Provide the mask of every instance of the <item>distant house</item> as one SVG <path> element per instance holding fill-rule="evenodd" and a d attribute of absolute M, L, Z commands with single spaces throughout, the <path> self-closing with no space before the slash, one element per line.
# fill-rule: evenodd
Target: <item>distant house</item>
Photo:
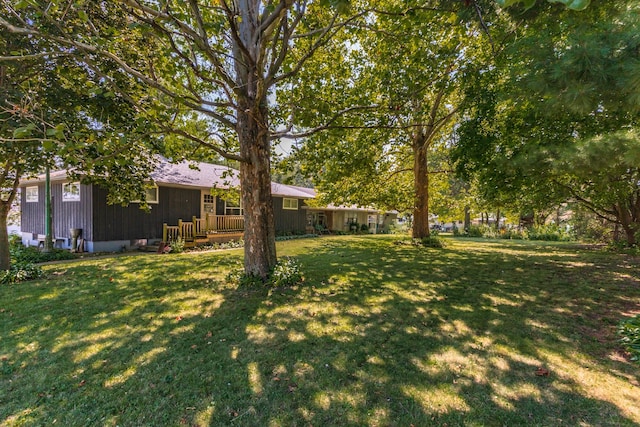
<path fill-rule="evenodd" d="M 142 211 L 134 201 L 127 206 L 107 204 L 107 190 L 92 184 L 87 185 L 71 181 L 65 171 L 54 172 L 50 174 L 53 213 L 52 232 L 58 246 L 68 248 L 71 244 L 71 229 L 80 229 L 85 251 L 91 252 L 114 251 L 175 238 L 178 234 L 190 241 L 219 241 L 242 237 L 244 226 L 243 208 L 240 203 L 213 195 L 211 188 L 227 189 L 239 187 L 238 171 L 222 166 L 204 163 L 183 162 L 176 164 L 161 160 L 152 174 L 154 186 L 147 191 L 147 202 L 151 208 L 149 212 Z M 388 227 L 395 219 L 396 213 L 380 213 L 376 210 L 353 207 L 330 206 L 321 208 L 308 206 L 307 202 L 316 196 L 314 189 L 272 183 L 276 235 L 301 234 L 319 230 L 348 231 L 356 224 L 361 228 L 363 223 L 371 233 L 379 232 Z M 22 240 L 25 245 L 37 245 L 44 240 L 45 194 L 45 177 L 26 180 L 21 184 L 21 222 Z"/>

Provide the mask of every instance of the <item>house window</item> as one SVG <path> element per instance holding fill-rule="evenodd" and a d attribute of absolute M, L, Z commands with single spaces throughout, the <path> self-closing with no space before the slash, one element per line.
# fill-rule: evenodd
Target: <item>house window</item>
<path fill-rule="evenodd" d="M 145 188 L 145 198 L 147 203 L 152 203 L 156 204 L 159 203 L 159 188 L 156 186 L 151 187 Z"/>
<path fill-rule="evenodd" d="M 78 182 L 63 183 L 62 196 L 62 201 L 80 201 L 80 183 Z"/>
<path fill-rule="evenodd" d="M 153 204 L 158 204 L 159 202 L 159 189 L 156 185 L 149 187 L 145 187 L 145 199 L 146 203 Z M 135 200 L 131 202 L 134 203 L 141 203 L 141 200 Z"/>
<path fill-rule="evenodd" d="M 243 214 L 243 210 L 241 204 L 241 202 L 228 200 L 225 200 L 225 215 L 241 215 Z"/>
<path fill-rule="evenodd" d="M 26 187 L 25 190 L 26 202 L 31 203 L 35 202 L 36 204 L 39 200 L 38 194 L 39 195 L 37 186 L 33 186 L 31 187 Z"/>
<path fill-rule="evenodd" d="M 283 209 L 288 210 L 297 210 L 298 208 L 298 199 L 288 198 L 283 198 Z"/>
<path fill-rule="evenodd" d="M 203 197 L 203 212 L 211 214 L 215 214 L 215 196 L 214 196 L 210 194 L 204 194 Z"/>

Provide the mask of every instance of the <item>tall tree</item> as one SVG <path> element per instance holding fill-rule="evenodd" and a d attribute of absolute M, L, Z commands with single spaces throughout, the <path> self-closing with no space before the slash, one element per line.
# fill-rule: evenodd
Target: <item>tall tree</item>
<path fill-rule="evenodd" d="M 143 136 L 150 141 L 144 126 L 137 126 L 137 116 L 130 103 L 109 91 L 98 78 L 90 78 L 84 67 L 68 54 L 44 54 L 50 47 L 31 38 L 13 35 L 2 29 L 0 36 L 0 269 L 5 270 L 11 266 L 7 232 L 7 216 L 17 193 L 20 179 L 43 172 L 45 167 L 65 166 L 80 174 L 83 180 L 95 179 L 111 190 L 110 199 L 114 202 L 125 202 L 129 199 L 140 199 L 145 179 L 149 178 L 147 148 L 136 140 Z M 130 96 L 135 96 L 135 86 L 128 86 Z M 15 52 L 20 53 L 17 61 Z"/>
<path fill-rule="evenodd" d="M 239 162 L 245 223 L 245 272 L 265 278 L 276 261 L 274 220 L 270 186 L 271 142 L 281 135 L 271 124 L 276 122 L 273 102 L 275 90 L 293 76 L 308 59 L 345 24 L 343 1 L 322 2 L 296 1 L 223 0 L 212 6 L 209 2 L 181 1 L 147 2 L 135 0 L 120 0 L 115 2 L 89 1 L 80 2 L 46 1 L 20 2 L 14 6 L 3 2 L 0 24 L 11 32 L 46 39 L 83 56 L 83 61 L 91 67 L 98 57 L 111 62 L 111 70 L 103 67 L 98 70 L 108 81 L 119 73 L 129 74 L 147 86 L 154 104 L 149 113 L 165 131 L 174 133 L 211 149 L 222 157 Z M 109 18 L 114 15 L 124 17 L 124 25 L 115 26 Z M 283 67 L 287 58 L 297 59 Z"/>
<path fill-rule="evenodd" d="M 522 211 L 548 211 L 569 198 L 566 187 L 557 185 L 557 160 L 572 151 L 572 147 L 598 135 L 604 135 L 637 126 L 638 120 L 640 86 L 638 60 L 638 1 L 593 3 L 586 11 L 578 13 L 561 12 L 555 16 L 550 16 L 551 4 L 520 13 L 517 18 L 523 20 L 516 31 L 517 36 L 497 58 L 496 66 L 467 81 L 470 106 L 457 130 L 461 138 L 454 151 L 459 171 L 466 177 L 474 175 L 485 198 L 507 204 Z"/>
<path fill-rule="evenodd" d="M 430 189 L 434 187 L 434 178 L 442 184 L 449 181 L 439 174 L 449 169 L 445 155 L 455 118 L 462 101 L 459 90 L 461 82 L 474 61 L 486 62 L 491 55 L 491 45 L 483 30 L 490 8 L 485 11 L 476 3 L 431 1 L 427 2 L 385 1 L 370 2 L 372 10 L 362 25 L 350 27 L 340 38 L 336 38 L 302 70 L 288 97 L 293 97 L 297 106 L 304 106 L 304 110 L 293 114 L 302 128 L 316 128 L 338 111 L 361 105 L 374 106 L 363 114 L 333 121 L 326 133 L 308 138 L 298 154 L 306 160 L 307 168 L 323 171 L 316 175 L 316 184 L 336 201 L 367 202 L 382 206 L 411 211 L 413 215 L 413 236 L 418 238 L 430 235 L 429 221 Z M 308 84 L 315 79 L 319 84 Z"/>
<path fill-rule="evenodd" d="M 567 189 L 572 197 L 593 213 L 613 224 L 619 225 L 624 232 L 626 243 L 631 246 L 637 244 L 640 236 L 640 135 L 636 131 L 622 131 L 587 139 L 580 140 L 575 144 L 565 148 L 560 154 L 555 164 L 554 172 L 556 183 L 563 188 Z"/>

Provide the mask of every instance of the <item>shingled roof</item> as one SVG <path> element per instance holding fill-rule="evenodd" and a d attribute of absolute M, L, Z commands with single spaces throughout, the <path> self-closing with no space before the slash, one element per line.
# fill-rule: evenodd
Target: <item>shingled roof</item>
<path fill-rule="evenodd" d="M 207 188 L 219 188 L 224 189 L 240 187 L 239 171 L 230 167 L 202 162 L 184 161 L 177 163 L 172 163 L 164 158 L 159 158 L 156 166 L 151 176 L 155 184 L 163 184 L 171 186 Z M 278 196 L 305 199 L 315 198 L 316 194 L 314 189 L 294 186 L 272 182 L 271 186 L 272 194 Z M 50 173 L 52 182 L 68 180 L 67 171 L 62 170 Z M 43 174 L 36 178 L 25 180 L 22 185 L 38 182 L 42 182 L 46 179 Z"/>

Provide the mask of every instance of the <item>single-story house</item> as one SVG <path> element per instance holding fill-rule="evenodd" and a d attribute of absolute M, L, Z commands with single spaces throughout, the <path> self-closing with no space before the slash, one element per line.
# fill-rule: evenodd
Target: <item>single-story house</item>
<path fill-rule="evenodd" d="M 238 171 L 225 166 L 193 162 L 170 163 L 162 158 L 152 174 L 153 186 L 147 190 L 148 212 L 140 209 L 139 203 L 132 202 L 127 206 L 107 204 L 107 190 L 93 184 L 84 184 L 71 180 L 65 170 L 50 173 L 52 204 L 52 233 L 57 245 L 66 249 L 72 246 L 72 230 L 80 231 L 85 251 L 91 252 L 114 251 L 167 240 L 181 233 L 195 240 L 219 241 L 242 237 L 244 226 L 243 208 L 240 203 L 212 194 L 212 188 L 227 189 L 239 187 Z M 314 189 L 276 183 L 272 183 L 274 214 L 276 233 L 280 235 L 313 232 L 321 228 L 336 231 L 349 231 L 352 223 L 366 224 L 371 233 L 379 232 L 388 227 L 398 215 L 394 212 L 382 213 L 376 210 L 355 207 L 331 206 L 321 208 L 308 206 L 307 202 L 316 196 Z M 45 176 L 26 180 L 21 185 L 21 222 L 22 240 L 25 245 L 37 245 L 43 241 L 45 230 Z"/>

